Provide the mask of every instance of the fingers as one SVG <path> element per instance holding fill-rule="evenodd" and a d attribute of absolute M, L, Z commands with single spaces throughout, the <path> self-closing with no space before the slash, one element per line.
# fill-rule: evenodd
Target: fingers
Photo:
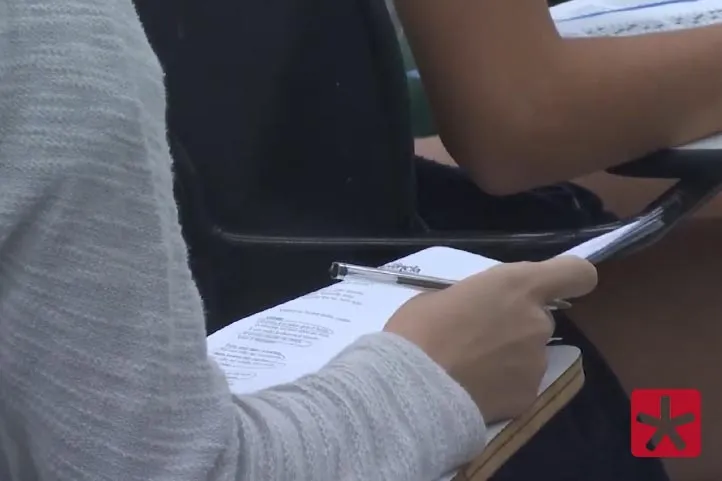
<path fill-rule="evenodd" d="M 591 292 L 597 286 L 597 270 L 589 261 L 573 256 L 562 256 L 541 262 L 528 264 L 525 275 L 532 294 L 541 301 L 546 302 L 556 299 L 568 299 L 583 296 Z"/>
<path fill-rule="evenodd" d="M 560 256 L 541 262 L 524 262 L 501 264 L 466 279 L 454 288 L 474 289 L 478 283 L 486 283 L 494 279 L 496 283 L 500 281 L 510 289 L 517 289 L 522 288 L 527 291 L 537 300 L 541 303 L 546 303 L 555 299 L 566 299 L 578 297 L 588 294 L 597 286 L 597 269 L 589 262 L 576 256 Z"/>
<path fill-rule="evenodd" d="M 541 325 L 545 328 L 542 332 L 545 344 L 553 336 L 556 326 L 556 322 L 552 313 L 552 312 L 545 308 L 541 308 L 544 315 L 543 323 L 542 321 Z"/>
<path fill-rule="evenodd" d="M 578 297 L 588 294 L 597 286 L 597 275 L 596 268 L 586 260 L 573 256 L 561 256 L 540 262 L 526 262 L 503 264 L 486 271 L 489 275 L 499 276 L 505 279 L 509 286 L 513 288 L 524 287 L 538 302 L 547 302 L 557 299 L 566 299 Z"/>

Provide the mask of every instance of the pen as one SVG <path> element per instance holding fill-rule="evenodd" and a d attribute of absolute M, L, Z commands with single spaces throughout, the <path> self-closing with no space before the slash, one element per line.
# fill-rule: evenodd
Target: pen
<path fill-rule="evenodd" d="M 329 272 L 332 279 L 341 280 L 348 278 L 358 278 L 378 282 L 431 290 L 440 290 L 454 285 L 456 281 L 449 280 L 435 277 L 404 273 L 381 269 L 361 266 L 338 262 L 333 262 Z M 571 307 L 571 303 L 565 300 L 557 299 L 550 302 L 546 309 L 551 311 L 556 310 L 567 309 Z"/>

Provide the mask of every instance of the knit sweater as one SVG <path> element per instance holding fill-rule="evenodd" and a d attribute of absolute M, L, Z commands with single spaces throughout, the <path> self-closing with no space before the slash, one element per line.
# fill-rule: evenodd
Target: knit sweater
<path fill-rule="evenodd" d="M 172 190 L 171 158 L 166 140 L 165 99 L 162 71 L 148 43 L 130 0 L 0 0 L 0 478 L 4 481 L 53 481 L 354 480 L 431 481 L 483 450 L 484 428 L 481 416 L 466 392 L 416 346 L 389 333 L 362 337 L 319 372 L 283 386 L 240 397 L 232 396 L 223 375 L 207 356 L 202 304 L 189 269 Z"/>

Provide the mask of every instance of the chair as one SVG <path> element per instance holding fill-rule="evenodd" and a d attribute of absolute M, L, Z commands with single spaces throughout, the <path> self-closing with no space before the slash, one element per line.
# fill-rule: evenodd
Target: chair
<path fill-rule="evenodd" d="M 222 258 L 231 252 L 230 257 L 254 259 L 253 251 L 270 251 L 277 261 L 287 256 L 297 269 L 316 269 L 320 275 L 314 276 L 320 285 L 327 281 L 323 267 L 335 259 L 352 260 L 376 255 L 379 264 L 412 251 L 436 245 L 443 245 L 482 253 L 494 257 L 494 253 L 504 253 L 504 257 L 521 260 L 538 260 L 564 251 L 578 244 L 635 221 L 651 211 L 661 211 L 663 223 L 647 237 L 639 239 L 615 255 L 620 257 L 651 245 L 715 196 L 722 188 L 722 152 L 672 150 L 650 156 L 610 170 L 614 174 L 631 177 L 677 179 L 676 183 L 646 207 L 637 215 L 611 223 L 569 231 L 500 232 L 484 232 L 455 236 L 448 233 L 415 237 L 318 237 L 266 236 L 233 231 L 213 222 L 207 222 L 203 229 L 209 236 L 205 239 L 196 239 L 191 245 L 207 253 L 213 251 Z M 204 211 L 203 194 L 196 183 L 192 162 L 178 141 L 173 143 L 174 157 L 178 166 L 177 174 L 179 198 L 195 211 L 187 216 L 200 224 L 213 217 Z M 233 295 L 219 286 L 204 290 L 204 296 L 210 303 L 212 313 L 225 319 L 230 315 L 244 315 L 243 311 L 232 314 L 225 309 L 223 299 L 214 296 Z M 212 283 L 214 261 L 202 255 L 195 258 L 195 267 L 205 282 Z M 255 303 L 270 304 L 280 296 L 254 294 Z M 246 264 L 251 271 L 263 271 L 264 267 L 251 261 Z M 307 265 L 298 265 L 298 256 L 307 259 Z M 274 285 L 273 273 L 269 273 L 268 285 Z M 276 284 L 277 291 L 288 290 Z"/>
<path fill-rule="evenodd" d="M 196 65 L 177 66 L 177 43 L 186 32 L 186 19 L 213 25 L 209 12 L 188 12 L 185 8 L 199 8 L 203 2 L 177 2 L 171 7 L 159 8 L 160 2 L 138 2 L 137 6 L 150 38 L 167 72 L 170 101 L 169 122 L 171 146 L 176 168 L 176 191 L 185 236 L 190 246 L 191 264 L 207 306 L 210 331 L 245 315 L 328 283 L 326 266 L 335 260 L 381 264 L 387 261 L 430 246 L 441 245 L 463 249 L 506 260 L 537 260 L 552 256 L 582 242 L 615 229 L 652 211 L 660 213 L 663 221 L 652 234 L 636 242 L 615 255 L 625 255 L 656 241 L 722 189 L 722 150 L 672 150 L 659 153 L 611 170 L 617 175 L 658 178 L 675 178 L 678 182 L 636 216 L 611 223 L 574 230 L 523 232 L 425 232 L 411 228 L 390 235 L 381 230 L 367 234 L 333 228 L 334 219 L 329 218 L 316 235 L 314 228 L 301 232 L 285 228 L 282 222 L 272 228 L 245 228 L 217 215 L 209 185 L 202 173 L 204 156 L 189 153 L 188 145 L 194 142 L 193 127 L 201 127 L 195 117 L 197 112 L 183 106 L 190 96 L 203 94 L 184 85 L 189 77 L 209 74 Z M 374 72 L 385 115 L 396 120 L 389 123 L 389 141 L 386 151 L 409 158 L 412 154 L 410 126 L 404 120 L 409 110 L 408 98 L 397 93 L 404 91 L 405 76 L 395 33 L 383 1 L 352 0 L 345 3 L 355 9 L 338 15 L 360 15 L 368 32 Z M 344 202 L 342 187 L 328 202 Z M 335 0 L 322 8 L 345 8 Z M 174 8 L 181 21 L 175 24 L 169 8 Z M 312 36 L 317 34 L 317 25 L 305 25 Z M 279 122 L 275 117 L 258 121 Z M 300 50 L 293 55 L 303 56 L 308 53 Z M 321 2 L 311 2 L 315 7 L 321 9 Z M 400 208 L 390 202 L 388 210 Z M 309 197 L 315 194 L 309 186 Z"/>

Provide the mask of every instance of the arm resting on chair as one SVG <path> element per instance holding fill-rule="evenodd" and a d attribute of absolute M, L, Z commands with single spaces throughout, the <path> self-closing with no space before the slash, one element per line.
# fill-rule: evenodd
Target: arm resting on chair
<path fill-rule="evenodd" d="M 397 0 L 397 7 L 429 95 L 441 137 L 454 158 L 487 192 L 506 194 L 598 171 L 667 147 L 702 137 L 722 128 L 722 67 L 718 53 L 722 47 L 722 26 L 634 37 L 560 39 L 545 3 L 538 0 L 466 2 L 462 1 Z"/>

